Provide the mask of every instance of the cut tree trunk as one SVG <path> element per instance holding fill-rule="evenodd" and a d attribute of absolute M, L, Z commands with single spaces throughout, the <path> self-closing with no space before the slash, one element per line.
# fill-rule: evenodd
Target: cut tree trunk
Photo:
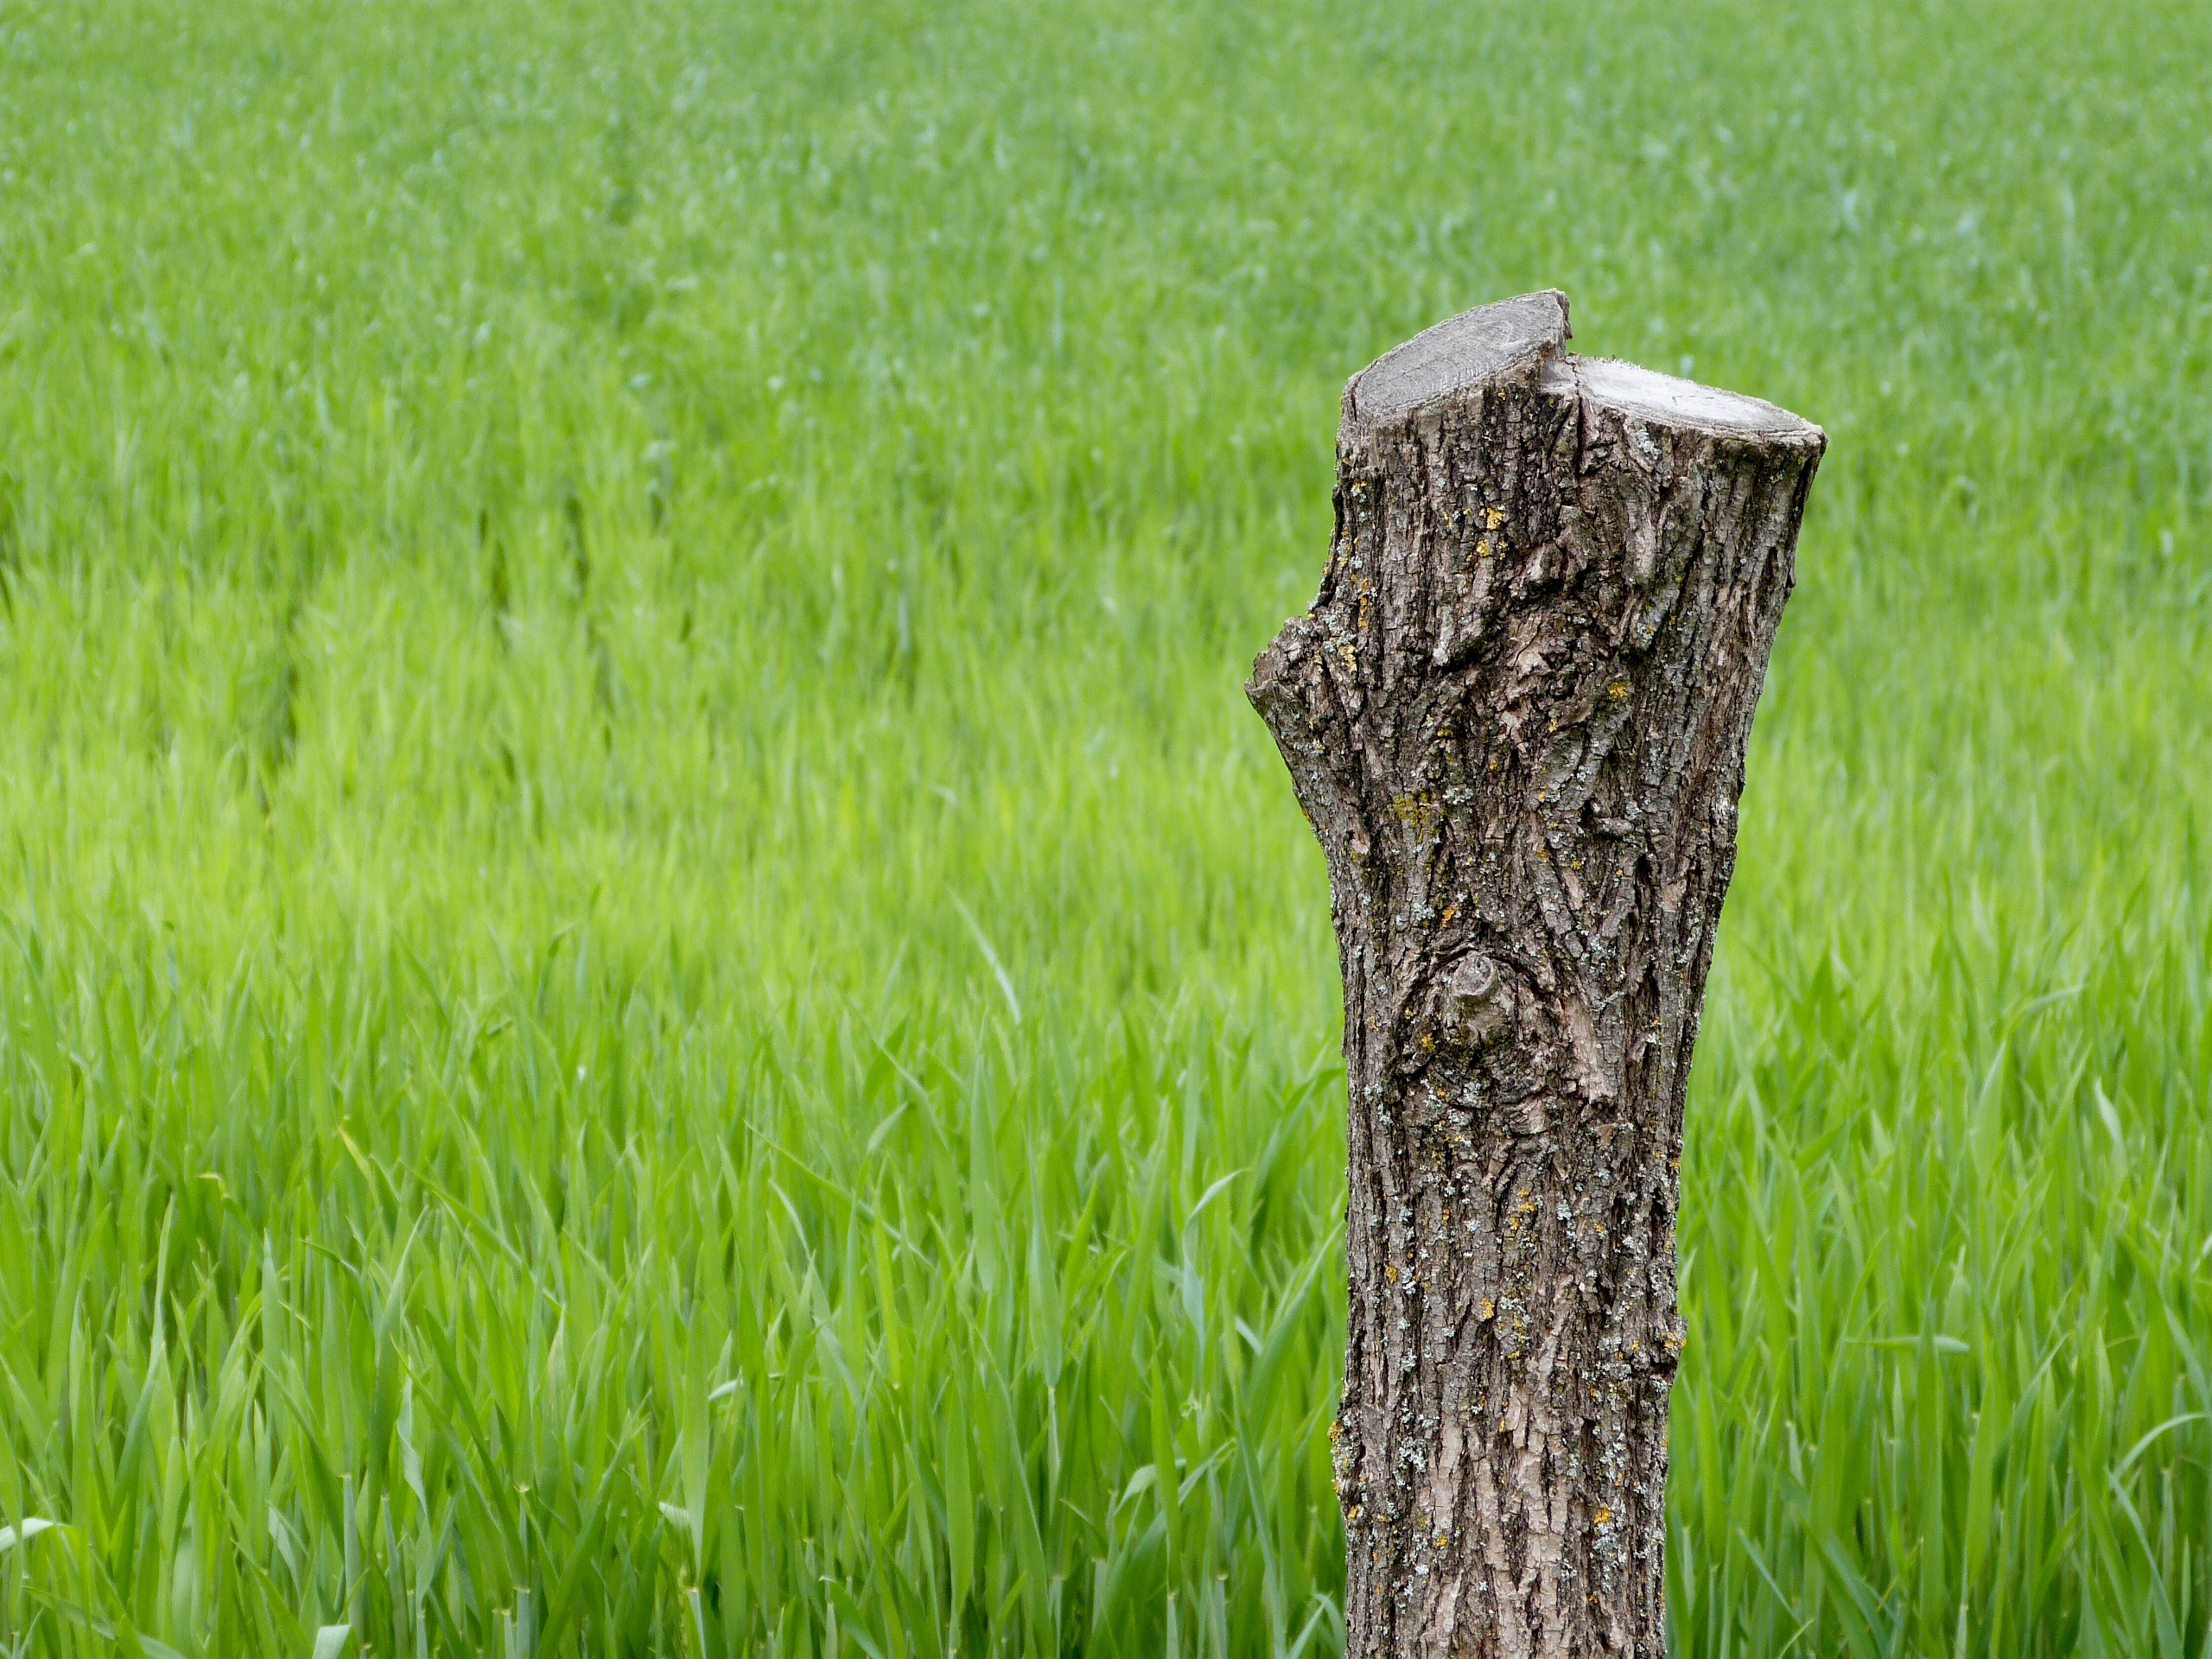
<path fill-rule="evenodd" d="M 1349 1094 L 1349 1332 L 1335 1459 L 1347 1535 L 1349 1652 L 1352 1656 L 1662 1655 L 1668 1402 L 1685 1331 L 1675 1305 L 1675 1228 L 1686 1081 L 1733 849 L 1748 732 L 1793 573 L 1794 544 L 1825 435 L 1778 407 L 1616 362 L 1570 356 L 1566 298 L 1546 291 L 1464 314 L 1417 336 L 1354 377 L 1343 397 L 1332 551 L 1318 598 L 1259 658 L 1247 692 L 1274 734 L 1326 855 L 1344 986 Z"/>

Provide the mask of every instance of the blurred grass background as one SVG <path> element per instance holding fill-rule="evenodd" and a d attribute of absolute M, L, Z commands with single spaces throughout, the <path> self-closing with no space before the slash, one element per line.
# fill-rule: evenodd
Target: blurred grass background
<path fill-rule="evenodd" d="M 1578 346 L 1775 398 L 1831 433 L 1755 749 L 1683 1161 L 1687 1367 L 1675 1396 L 1669 1607 L 1679 1654 L 2203 1655 L 2212 1624 L 2212 910 L 2205 884 L 2212 445 L 2212 12 L 2188 3 L 1332 5 L 345 0 L 321 6 L 7 0 L 0 52 L 0 1643 L 25 1654 L 1333 1654 L 1343 1544 L 1325 1459 L 1341 1332 L 1341 1083 L 1324 872 L 1240 677 L 1322 563 L 1336 391 L 1351 369 L 1453 309 L 1548 283 L 1573 295 Z"/>

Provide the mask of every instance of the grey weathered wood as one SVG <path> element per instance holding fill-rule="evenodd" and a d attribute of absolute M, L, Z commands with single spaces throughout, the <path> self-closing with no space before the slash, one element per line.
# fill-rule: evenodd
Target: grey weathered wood
<path fill-rule="evenodd" d="M 1274 734 L 1326 855 L 1343 976 L 1349 1085 L 1349 1335 L 1335 1458 L 1348 1540 L 1351 1656 L 1662 1654 L 1667 1400 L 1684 1332 L 1675 1307 L 1675 1224 L 1684 1093 L 1716 926 L 1731 870 L 1748 730 L 1792 575 L 1796 538 L 1825 435 L 1780 408 L 1631 366 L 1568 355 L 1566 297 L 1546 291 L 1464 314 L 1397 347 L 1349 383 L 1338 437 L 1335 533 L 1319 597 L 1259 658 L 1247 692 Z"/>

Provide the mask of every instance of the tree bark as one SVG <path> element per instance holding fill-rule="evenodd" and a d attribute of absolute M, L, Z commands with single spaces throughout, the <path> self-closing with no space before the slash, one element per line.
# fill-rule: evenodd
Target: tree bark
<path fill-rule="evenodd" d="M 1566 297 L 1546 291 L 1465 314 L 1422 334 L 1354 377 L 1343 396 L 1332 551 L 1317 601 L 1260 655 L 1247 692 L 1274 736 L 1327 858 L 1344 994 L 1349 1105 L 1349 1332 L 1335 1459 L 1347 1535 L 1351 1656 L 1662 1656 L 1668 1395 L 1685 1335 L 1675 1299 L 1675 1221 L 1685 1089 L 1715 930 L 1732 868 L 1746 738 L 1793 573 L 1794 544 L 1825 435 L 1775 406 L 1618 363 L 1569 356 Z"/>

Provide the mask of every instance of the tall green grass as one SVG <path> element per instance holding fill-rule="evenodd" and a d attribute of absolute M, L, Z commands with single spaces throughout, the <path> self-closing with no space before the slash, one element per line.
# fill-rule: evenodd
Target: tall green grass
<path fill-rule="evenodd" d="M 1325 1458 L 1340 1332 L 1341 1077 L 1323 873 L 1239 678 L 1320 565 L 1336 389 L 1351 368 L 1453 308 L 1548 283 L 1573 295 L 1579 344 L 1777 398 L 1832 433 L 1756 749 L 1683 1162 L 1687 1367 L 1676 1395 L 1669 1605 L 1681 1654 L 2203 1655 L 2212 1616 L 2212 895 L 2206 893 L 2212 443 L 2212 14 L 2189 5 L 1244 6 L 354 1 L 323 7 L 34 2 L 0 7 L 0 1632 L 8 1654 L 1328 1655 L 1340 1647 L 1341 1544 Z"/>

